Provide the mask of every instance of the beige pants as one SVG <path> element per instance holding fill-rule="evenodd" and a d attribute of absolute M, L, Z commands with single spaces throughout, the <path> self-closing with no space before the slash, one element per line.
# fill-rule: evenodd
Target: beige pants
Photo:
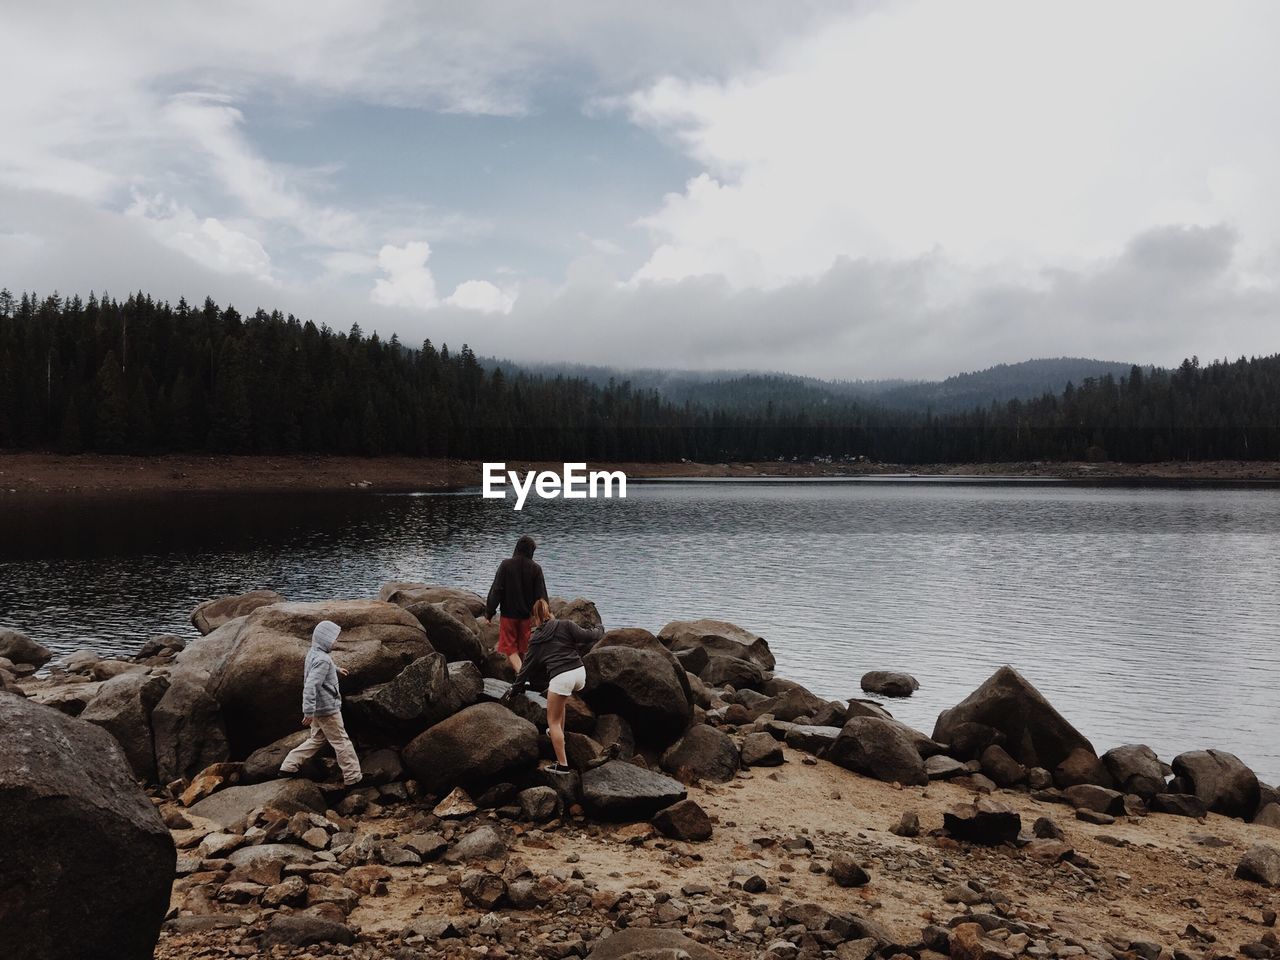
<path fill-rule="evenodd" d="M 311 735 L 287 755 L 280 767 L 282 773 L 296 773 L 303 762 L 315 755 L 326 742 L 332 745 L 345 782 L 349 785 L 359 782 L 362 776 L 359 758 L 345 729 L 341 712 L 325 716 L 313 716 L 311 724 Z"/>

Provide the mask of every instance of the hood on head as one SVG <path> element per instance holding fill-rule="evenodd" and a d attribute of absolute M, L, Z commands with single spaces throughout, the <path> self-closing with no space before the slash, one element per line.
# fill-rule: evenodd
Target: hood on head
<path fill-rule="evenodd" d="M 326 653 L 330 652 L 342 629 L 335 623 L 327 619 L 318 623 L 312 633 L 312 648 Z"/>
<path fill-rule="evenodd" d="M 525 535 L 519 538 L 514 548 L 513 556 L 524 556 L 531 559 L 536 548 L 536 543 L 531 536 Z"/>

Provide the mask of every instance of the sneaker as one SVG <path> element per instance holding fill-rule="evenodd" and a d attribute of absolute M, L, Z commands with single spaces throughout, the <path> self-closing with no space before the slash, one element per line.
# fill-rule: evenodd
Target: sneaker
<path fill-rule="evenodd" d="M 548 769 L 551 773 L 560 775 L 563 774 L 568 774 L 572 772 L 570 767 L 557 763 L 552 764 Z"/>

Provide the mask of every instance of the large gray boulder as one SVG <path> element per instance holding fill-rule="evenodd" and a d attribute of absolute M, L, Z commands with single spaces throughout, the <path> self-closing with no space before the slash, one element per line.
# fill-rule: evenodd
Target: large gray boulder
<path fill-rule="evenodd" d="M 967 738 L 975 738 L 976 755 L 992 743 L 999 742 L 1012 757 L 1027 767 L 1055 768 L 1076 749 L 1084 749 L 1097 756 L 1092 744 L 1055 709 L 1032 684 L 1007 664 L 998 670 L 958 705 L 942 712 L 937 721 L 933 735 L 935 741 L 953 745 L 962 727 L 972 724 L 990 731 L 994 734 L 983 742 L 973 729 L 962 731 Z"/>
<path fill-rule="evenodd" d="M 592 649 L 602 649 L 618 646 L 650 651 L 664 658 L 675 668 L 675 675 L 685 693 L 686 699 L 692 704 L 695 700 L 693 685 L 690 681 L 686 665 L 668 650 L 664 644 L 652 633 L 642 628 L 630 627 L 609 629 L 602 639 L 596 643 Z"/>
<path fill-rule="evenodd" d="M 149 783 L 157 782 L 157 773 L 151 721 L 151 714 L 168 688 L 169 682 L 165 677 L 140 673 L 125 673 L 103 682 L 97 694 L 80 715 L 81 719 L 102 727 L 116 739 L 129 763 L 135 777 Z"/>
<path fill-rule="evenodd" d="M 1121 792 L 1139 796 L 1148 801 L 1157 794 L 1166 791 L 1166 782 L 1164 768 L 1155 752 L 1147 745 L 1129 744 L 1109 749 L 1102 757 L 1103 764 Z"/>
<path fill-rule="evenodd" d="M 878 670 L 865 673 L 861 679 L 860 685 L 864 691 L 890 697 L 908 697 L 919 688 L 919 683 L 914 677 L 904 672 Z"/>
<path fill-rule="evenodd" d="M 710 948 L 691 939 L 678 930 L 673 929 L 646 927 L 627 927 L 596 941 L 588 955 L 588 960 L 627 960 L 643 958 L 647 960 L 674 960 L 685 956 L 690 960 L 720 960 L 721 955 Z"/>
<path fill-rule="evenodd" d="M 412 582 L 394 581 L 382 585 L 377 599 L 404 607 L 417 603 L 459 604 L 467 609 L 473 617 L 478 618 L 485 614 L 486 603 L 484 598 L 474 592 L 460 588 Z"/>
<path fill-rule="evenodd" d="M 558 619 L 567 619 L 582 627 L 589 629 L 603 625 L 600 615 L 594 603 L 587 599 L 581 597 L 570 600 L 558 597 L 552 597 L 549 601 L 549 606 L 554 617 Z"/>
<path fill-rule="evenodd" d="M 331 653 L 338 666 L 349 672 L 340 682 L 344 696 L 395 678 L 411 662 L 433 651 L 422 626 L 411 614 L 393 604 L 360 600 L 278 604 L 261 607 L 242 619 L 226 624 L 219 633 L 214 664 L 210 664 L 208 692 L 220 705 L 233 757 L 241 757 L 297 729 L 299 723 L 304 663 L 315 625 L 322 620 L 334 621 L 343 629 Z M 215 638 L 213 634 L 179 654 L 179 663 L 185 666 L 189 656 Z"/>
<path fill-rule="evenodd" d="M 113 738 L 100 728 L 15 696 L 0 693 L 0 728 L 5 732 L 0 752 L 0 925 L 7 956 L 45 960 L 141 960 L 152 957 L 168 905 L 177 860 L 173 840 L 153 805 L 132 780 L 131 770 Z"/>
<path fill-rule="evenodd" d="M 708 619 L 690 621 L 674 621 L 663 627 L 658 637 L 674 653 L 695 648 L 702 648 L 710 655 L 720 655 L 753 660 L 763 669 L 771 671 L 775 668 L 776 662 L 767 642 L 761 637 L 743 628 L 728 622 Z"/>
<path fill-rule="evenodd" d="M 684 786 L 670 777 L 620 760 L 612 760 L 582 774 L 582 799 L 584 808 L 591 816 L 605 820 L 647 820 L 662 809 L 685 799 L 688 794 Z"/>
<path fill-rule="evenodd" d="M 259 607 L 284 602 L 284 597 L 272 590 L 257 590 L 239 595 L 228 595 L 201 603 L 194 608 L 190 616 L 191 623 L 202 635 L 206 635 L 231 620 L 248 615 Z"/>
<path fill-rule="evenodd" d="M 25 664 L 36 667 L 41 667 L 52 659 L 53 654 L 49 649 L 31 640 L 22 633 L 9 629 L 0 629 L 0 658 L 5 658 L 15 664 Z"/>
<path fill-rule="evenodd" d="M 188 810 L 189 814 L 209 819 L 224 828 L 230 828 L 246 820 L 249 815 L 259 808 L 270 807 L 282 813 L 310 812 L 323 813 L 327 807 L 324 795 L 316 784 L 306 779 L 294 778 L 273 780 L 256 784 L 230 787 L 219 791 L 192 805 Z"/>
<path fill-rule="evenodd" d="M 477 667 L 469 659 L 447 664 L 441 653 L 432 653 L 411 662 L 395 679 L 352 696 L 344 705 L 344 714 L 352 730 L 372 733 L 401 740 L 409 739 L 449 716 L 480 700 L 484 682 Z"/>
<path fill-rule="evenodd" d="M 1191 792 L 1208 806 L 1211 811 L 1238 818 L 1251 819 L 1257 811 L 1261 790 L 1257 775 L 1235 755 L 1219 750 L 1202 750 L 1183 753 L 1174 758 L 1172 765 L 1174 773 Z"/>
<path fill-rule="evenodd" d="M 157 782 L 166 784 L 175 780 L 192 777 L 212 764 L 227 761 L 231 756 L 220 706 L 207 692 L 208 677 L 197 671 L 172 673 L 167 689 L 151 713 L 150 720 L 154 750 Z"/>
<path fill-rule="evenodd" d="M 902 725 L 895 722 L 872 717 L 856 717 L 847 722 L 836 739 L 824 754 L 824 758 L 845 768 L 886 782 L 896 782 L 906 785 L 926 785 L 929 781 L 924 762 L 913 740 Z"/>
<path fill-rule="evenodd" d="M 700 780 L 715 782 L 726 782 L 735 778 L 740 766 L 739 751 L 733 740 L 723 731 L 705 724 L 694 724 L 683 737 L 664 752 L 661 758 L 661 768 L 685 783 L 694 783 Z"/>
<path fill-rule="evenodd" d="M 737 690 L 747 689 L 757 691 L 762 688 L 766 680 L 765 671 L 753 660 L 716 654 L 709 657 L 707 663 L 698 674 L 699 679 L 710 688 L 721 688 L 727 685 Z"/>
<path fill-rule="evenodd" d="M 499 782 L 501 778 L 525 772 L 536 763 L 539 753 L 539 733 L 534 725 L 497 703 L 486 702 L 472 705 L 436 724 L 412 740 L 402 750 L 402 760 L 426 792 L 441 796 L 457 785 L 470 789 Z"/>
<path fill-rule="evenodd" d="M 423 627 L 433 648 L 444 656 L 448 662 L 469 661 L 478 665 L 484 661 L 485 654 L 474 619 L 468 624 L 448 610 L 444 604 L 437 603 L 417 602 L 403 608 L 415 617 Z"/>
<path fill-rule="evenodd" d="M 682 669 L 667 657 L 655 651 L 621 646 L 602 646 L 598 644 L 584 658 L 588 681 L 581 697 L 599 714 L 618 714 L 629 722 L 638 741 L 664 747 L 679 737 L 689 725 L 692 715 L 692 707 Z"/>

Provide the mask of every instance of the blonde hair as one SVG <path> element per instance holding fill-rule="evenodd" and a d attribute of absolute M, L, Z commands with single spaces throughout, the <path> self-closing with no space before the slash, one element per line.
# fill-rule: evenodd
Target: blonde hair
<path fill-rule="evenodd" d="M 548 603 L 545 599 L 539 598 L 534 604 L 531 611 L 531 619 L 533 627 L 537 627 L 554 618 Z"/>

